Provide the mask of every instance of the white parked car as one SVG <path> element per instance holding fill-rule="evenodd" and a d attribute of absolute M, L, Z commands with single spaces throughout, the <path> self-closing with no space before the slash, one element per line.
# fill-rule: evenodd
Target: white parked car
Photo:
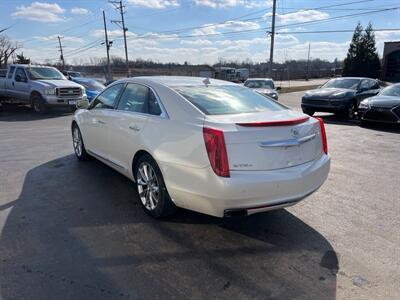
<path fill-rule="evenodd" d="M 117 81 L 108 87 L 89 104 L 84 100 L 78 103 L 79 110 L 75 113 L 72 123 L 73 143 L 76 155 L 81 161 L 93 156 L 133 180 L 137 186 L 138 194 L 145 211 L 155 218 L 171 214 L 176 206 L 219 217 L 228 216 L 240 216 L 289 206 L 298 202 L 318 189 L 327 178 L 330 166 L 324 125 L 322 121 L 292 110 L 245 87 L 224 81 L 191 77 L 137 77 Z"/>

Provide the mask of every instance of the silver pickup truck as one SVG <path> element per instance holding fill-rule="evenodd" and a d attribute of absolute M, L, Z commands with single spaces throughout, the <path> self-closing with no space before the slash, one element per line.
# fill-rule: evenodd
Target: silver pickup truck
<path fill-rule="evenodd" d="M 77 101 L 87 98 L 84 87 L 65 78 L 56 68 L 44 66 L 22 65 L 10 65 L 5 75 L 0 73 L 0 99 L 0 103 L 6 103 L 29 104 L 36 112 L 41 113 L 45 112 L 49 107 L 62 106 L 69 107 L 73 110 L 76 106 Z"/>

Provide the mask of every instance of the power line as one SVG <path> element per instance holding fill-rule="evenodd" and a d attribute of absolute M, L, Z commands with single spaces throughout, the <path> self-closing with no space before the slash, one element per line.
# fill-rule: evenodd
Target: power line
<path fill-rule="evenodd" d="M 289 35 L 298 34 L 311 34 L 330 33 L 345 33 L 354 32 L 354 29 L 346 29 L 344 30 L 329 30 L 305 31 L 301 31 L 281 32 L 276 32 L 277 36 L 279 34 L 286 35 L 291 34 Z M 400 31 L 400 29 L 398 28 L 380 28 L 376 29 L 373 29 L 373 32 L 377 32 L 394 31 Z"/>
<path fill-rule="evenodd" d="M 357 16 L 377 13 L 399 9 L 400 7 L 392 7 L 392 8 L 377 10 L 369 12 L 358 13 L 339 16 L 317 20 L 299 22 L 283 25 L 279 25 L 275 28 L 287 28 L 293 26 L 303 25 L 304 26 L 312 24 L 316 24 L 326 22 L 333 21 L 345 18 L 349 18 Z M 182 39 L 185 38 L 202 37 L 213 36 L 228 35 L 246 33 L 252 33 L 264 31 L 270 31 L 272 27 L 263 27 L 265 28 L 252 29 L 223 32 L 204 34 L 180 35 L 176 35 L 176 38 Z M 140 39 L 145 38 L 158 39 L 169 38 L 171 37 L 155 36 L 150 37 L 147 35 L 141 35 L 139 36 L 132 37 L 128 39 Z"/>
<path fill-rule="evenodd" d="M 237 20 L 241 19 L 248 16 L 267 11 L 268 9 L 262 9 L 257 11 L 244 15 L 238 17 L 215 23 L 199 26 L 187 27 L 169 30 L 155 32 L 158 34 L 175 33 L 179 33 L 190 30 L 201 29 L 207 28 L 214 27 L 221 25 Z M 355 1 L 343 3 L 317 7 L 305 9 L 301 10 L 304 11 L 317 10 L 327 8 L 345 6 L 353 4 L 356 4 L 368 2 L 377 1 L 378 0 L 358 0 L 360 1 Z M 265 16 L 260 16 L 262 17 L 256 17 L 240 20 L 243 21 L 264 20 Z M 281 16 L 286 15 L 294 13 L 295 12 L 289 12 L 287 13 L 279 15 Z M 299 11 L 294 11 L 297 12 Z"/>
<path fill-rule="evenodd" d="M 188 27 L 171 30 L 154 32 L 154 34 L 178 34 L 190 30 L 201 29 L 219 26 L 219 25 L 226 24 L 235 20 L 242 19 L 241 21 L 247 21 L 264 20 L 265 16 L 243 19 L 242 18 L 248 15 L 244 15 L 239 17 L 235 18 L 212 24 L 209 24 L 201 26 Z M 361 0 L 359 1 L 355 1 L 325 6 L 316 7 L 307 9 L 302 11 L 316 10 L 324 8 L 338 7 L 343 6 L 368 2 L 376 1 L 378 0 Z M 212 33 L 208 34 L 188 35 L 182 37 L 191 37 L 212 36 L 225 35 L 227 32 L 225 33 Z M 252 29 L 248 30 L 238 31 L 229 32 L 229 34 L 233 33 L 232 34 L 244 32 L 253 32 L 261 31 L 267 29 L 271 30 L 271 28 L 263 28 L 261 29 Z M 301 24 L 305 24 L 308 22 L 302 22 L 298 23 L 294 23 L 285 25 L 276 26 L 281 28 L 283 27 L 297 25 Z M 145 34 L 140 36 L 127 38 L 130 39 L 148 38 L 149 37 Z M 259 13 L 268 9 L 264 9 L 250 14 L 249 15 Z M 282 16 L 294 13 L 295 12 L 289 12 L 287 13 L 279 15 Z M 364 14 L 373 13 L 377 12 L 377 10 L 373 11 L 364 13 Z M 315 20 L 313 21 L 307 21 L 310 22 L 317 22 L 322 20 Z M 329 19 L 324 19 L 325 20 Z"/>

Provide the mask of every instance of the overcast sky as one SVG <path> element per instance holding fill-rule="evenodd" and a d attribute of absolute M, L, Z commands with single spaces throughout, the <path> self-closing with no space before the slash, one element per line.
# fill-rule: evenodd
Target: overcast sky
<path fill-rule="evenodd" d="M 128 31 L 129 59 L 141 58 L 164 62 L 214 63 L 220 58 L 238 60 L 250 59 L 257 62 L 265 62 L 269 56 L 269 39 L 266 32 L 271 24 L 271 1 L 262 0 L 124 0 Z M 68 63 L 86 62 L 92 57 L 105 57 L 104 35 L 102 10 L 106 10 L 107 22 L 110 38 L 114 42 L 110 55 L 124 56 L 122 32 L 116 24 L 111 24 L 110 20 L 118 19 L 119 15 L 115 8 L 105 0 L 66 0 L 52 1 L 0 0 L 0 29 L 11 26 L 5 33 L 11 38 L 19 41 L 23 47 L 22 52 L 36 62 L 42 62 L 46 59 L 58 60 L 57 35 L 62 35 L 65 48 L 65 57 Z M 311 43 L 311 57 L 332 60 L 336 57 L 342 60 L 345 56 L 352 33 L 297 34 L 295 32 L 329 30 L 353 30 L 359 20 L 365 27 L 371 20 L 375 28 L 400 28 L 400 9 L 392 9 L 400 6 L 399 0 L 372 0 L 368 1 L 346 0 L 277 0 L 277 13 L 276 60 L 295 59 L 306 58 L 309 43 Z M 376 32 L 379 52 L 382 56 L 383 41 L 400 40 L 400 31 Z M 352 2 L 361 2 L 345 5 Z"/>

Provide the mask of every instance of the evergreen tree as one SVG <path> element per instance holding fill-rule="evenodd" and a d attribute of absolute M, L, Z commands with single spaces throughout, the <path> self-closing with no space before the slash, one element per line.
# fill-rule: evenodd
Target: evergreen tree
<path fill-rule="evenodd" d="M 380 66 L 380 62 L 376 47 L 375 37 L 371 23 L 369 23 L 364 34 L 363 32 L 363 28 L 359 22 L 355 29 L 351 43 L 346 57 L 344 61 L 342 76 L 359 76 L 366 77 L 375 78 L 379 77 Z"/>
<path fill-rule="evenodd" d="M 364 56 L 363 70 L 366 77 L 375 78 L 379 78 L 380 66 L 380 60 L 377 52 L 375 39 L 375 35 L 371 23 L 369 23 L 365 31 L 365 33 L 362 37 L 362 44 L 364 51 Z"/>
<path fill-rule="evenodd" d="M 16 64 L 30 64 L 30 59 L 24 56 L 22 52 L 21 54 L 17 54 L 16 57 L 17 59 L 15 61 Z"/>

